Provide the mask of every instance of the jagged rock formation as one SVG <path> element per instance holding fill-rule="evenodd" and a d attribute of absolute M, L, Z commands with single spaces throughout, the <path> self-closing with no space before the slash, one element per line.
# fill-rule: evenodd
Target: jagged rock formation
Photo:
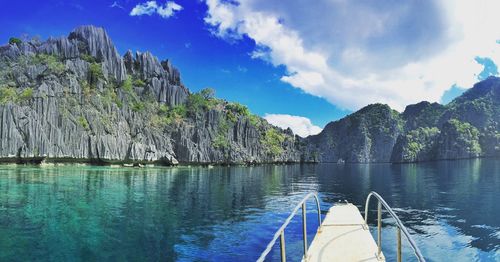
<path fill-rule="evenodd" d="M 165 103 L 171 106 L 174 106 L 182 104 L 186 101 L 188 95 L 188 91 L 181 83 L 179 71 L 174 67 L 171 64 L 168 60 L 161 62 L 149 52 L 142 53 L 137 51 L 134 57 L 129 49 L 124 57 L 124 61 L 127 71 L 133 78 L 149 80 L 151 84 L 146 87 L 151 88 L 160 103 Z"/>
<path fill-rule="evenodd" d="M 0 161 L 85 161 L 103 163 L 121 162 L 174 164 L 179 163 L 252 163 L 279 162 L 407 162 L 478 157 L 500 156 L 500 78 L 492 77 L 479 83 L 446 106 L 435 103 L 423 102 L 409 106 L 401 114 L 382 104 L 370 105 L 342 119 L 328 124 L 320 134 L 303 139 L 293 135 L 292 130 L 282 130 L 251 114 L 245 106 L 215 98 L 212 89 L 192 94 L 182 83 L 179 71 L 167 60 L 161 61 L 148 52 L 127 52 L 121 57 L 104 29 L 92 26 L 82 26 L 70 33 L 68 37 L 50 38 L 44 42 L 13 39 L 8 45 L 0 46 Z"/>
<path fill-rule="evenodd" d="M 82 26 L 70 33 L 68 37 L 50 38 L 46 42 L 32 41 L 16 41 L 0 47 L 0 159 L 4 161 L 26 162 L 31 161 L 69 161 L 155 163 L 171 164 L 182 163 L 299 162 L 298 139 L 292 133 L 273 127 L 262 119 L 250 114 L 244 106 L 214 98 L 210 91 L 204 95 L 191 93 L 182 83 L 179 72 L 168 60 L 160 61 L 149 52 L 132 54 L 130 50 L 121 58 L 104 29 L 92 26 Z"/>
<path fill-rule="evenodd" d="M 323 162 L 413 162 L 446 159 L 455 159 L 481 157 L 500 157 L 500 78 L 491 77 L 479 83 L 446 106 L 435 103 L 423 102 L 413 105 L 409 105 L 402 114 L 393 111 L 386 105 L 370 105 L 343 119 L 328 124 L 320 134 L 306 138 L 304 142 L 304 160 Z"/>

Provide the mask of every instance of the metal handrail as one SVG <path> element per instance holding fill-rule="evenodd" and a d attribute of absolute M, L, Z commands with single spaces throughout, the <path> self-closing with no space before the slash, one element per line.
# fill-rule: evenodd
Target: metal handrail
<path fill-rule="evenodd" d="M 304 258 L 308 257 L 307 256 L 307 252 L 308 246 L 307 242 L 306 217 L 306 202 L 309 198 L 314 197 L 317 206 L 319 226 L 318 231 L 320 230 L 322 222 L 321 221 L 321 212 L 319 200 L 318 196 L 314 193 L 309 193 L 303 198 L 299 204 L 294 208 L 292 212 L 282 225 L 276 232 L 273 238 L 269 243 L 265 249 L 257 260 L 259 262 L 263 262 L 266 257 L 272 249 L 275 244 L 277 239 L 280 238 L 280 247 L 281 261 L 285 262 L 286 260 L 285 238 L 284 235 L 285 229 L 291 221 L 301 206 L 302 208 L 302 213 L 303 235 Z"/>
<path fill-rule="evenodd" d="M 375 196 L 378 200 L 378 211 L 377 230 L 378 236 L 377 234 L 378 255 L 381 256 L 381 206 L 383 205 L 390 215 L 395 219 L 397 226 L 397 260 L 398 262 L 402 261 L 401 242 L 401 230 L 408 241 L 414 252 L 418 260 L 422 262 L 425 262 L 425 259 L 414 241 L 406 228 L 402 223 L 399 218 L 392 209 L 378 193 L 371 191 L 368 195 L 366 200 L 365 209 L 365 222 L 367 225 L 368 219 L 368 212 L 369 202 L 372 196 Z"/>

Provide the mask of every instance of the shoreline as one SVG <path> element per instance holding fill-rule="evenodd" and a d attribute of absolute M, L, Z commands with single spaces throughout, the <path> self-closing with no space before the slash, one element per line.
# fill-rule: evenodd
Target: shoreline
<path fill-rule="evenodd" d="M 343 163 L 333 162 L 289 161 L 261 162 L 222 163 L 218 162 L 203 163 L 197 162 L 181 162 L 174 164 L 163 161 L 132 161 L 110 160 L 81 159 L 67 158 L 31 158 L 27 159 L 13 158 L 0 158 L 0 165 L 20 165 L 45 166 L 61 166 L 70 165 L 93 166 L 122 167 L 132 167 L 136 168 L 151 167 L 188 167 L 193 166 L 197 167 L 232 166 L 245 166 L 247 167 L 269 165 L 298 165 L 323 164 L 350 165 L 355 164 L 359 165 L 382 164 L 401 165 L 430 163 L 442 161 L 455 161 L 481 159 L 500 159 L 500 156 L 480 156 L 482 157 L 477 157 L 450 159 L 437 159 L 424 161 L 410 162 L 347 162 Z"/>

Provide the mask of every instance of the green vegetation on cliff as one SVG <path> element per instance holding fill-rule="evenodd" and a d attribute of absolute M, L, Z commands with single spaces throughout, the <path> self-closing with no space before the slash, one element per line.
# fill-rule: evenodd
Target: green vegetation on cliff
<path fill-rule="evenodd" d="M 305 159 L 332 162 L 342 161 L 353 162 L 413 162 L 443 159 L 449 159 L 500 156 L 500 78 L 491 77 L 479 83 L 446 106 L 436 103 L 422 102 L 407 106 L 402 115 L 385 105 L 377 104 L 367 106 L 341 120 L 329 123 L 319 135 L 308 137 L 304 146 Z"/>
<path fill-rule="evenodd" d="M 22 40 L 18 38 L 14 37 L 10 37 L 9 40 L 9 44 L 14 45 L 21 44 L 22 42 Z"/>
<path fill-rule="evenodd" d="M 420 127 L 410 131 L 405 134 L 400 136 L 397 141 L 395 147 L 394 145 L 393 153 L 391 157 L 391 162 L 413 162 L 430 160 L 435 157 L 435 140 L 441 131 L 435 127 L 430 128 L 428 127 Z"/>
<path fill-rule="evenodd" d="M 0 104 L 4 105 L 5 104 L 9 102 L 16 103 L 22 102 L 30 100 L 33 96 L 33 89 L 28 87 L 29 88 L 22 89 L 18 94 L 18 90 L 16 88 L 12 87 L 5 86 L 1 86 L 0 89 Z"/>
<path fill-rule="evenodd" d="M 17 98 L 16 88 L 4 86 L 2 87 L 0 87 L 0 102 L 1 104 L 5 104 L 9 102 L 14 102 L 18 99 Z"/>
<path fill-rule="evenodd" d="M 381 103 L 369 105 L 342 119 L 328 124 L 320 134 L 303 139 L 294 136 L 292 132 L 274 127 L 239 103 L 216 98 L 214 89 L 209 88 L 192 93 L 182 84 L 179 71 L 167 60 L 160 61 L 148 52 L 128 52 L 121 57 L 104 30 L 90 25 L 76 28 L 67 38 L 51 38 L 44 42 L 27 40 L 23 42 L 14 39 L 0 49 L 0 116 L 2 123 L 0 157 L 33 158 L 33 152 L 50 157 L 92 159 L 99 161 L 111 160 L 176 162 L 231 163 L 282 161 L 367 162 L 406 162 L 473 157 L 500 156 L 500 79 L 493 77 L 479 83 L 446 106 L 425 102 L 408 106 L 402 114 Z"/>
<path fill-rule="evenodd" d="M 306 161 L 335 162 L 370 162 L 375 161 L 388 162 L 390 158 L 392 150 L 397 138 L 403 129 L 404 122 L 397 111 L 391 109 L 388 105 L 378 104 L 373 104 L 367 106 L 352 114 L 340 120 L 329 123 L 319 135 L 308 137 L 306 141 L 305 157 Z"/>
<path fill-rule="evenodd" d="M 443 125 L 441 134 L 438 139 L 438 159 L 448 159 L 467 158 L 480 156 L 482 151 L 479 141 L 479 136 L 480 134 L 477 128 L 466 122 L 462 122 L 456 119 L 451 119 Z"/>
<path fill-rule="evenodd" d="M 405 123 L 405 129 L 410 130 L 415 129 L 421 127 L 437 127 L 440 119 L 442 115 L 445 111 L 446 107 L 437 103 L 430 103 L 425 101 L 416 104 L 407 106 L 405 110 L 402 114 L 402 118 L 404 119 Z"/>
<path fill-rule="evenodd" d="M 102 66 L 101 64 L 96 62 L 92 62 L 91 64 L 90 62 L 89 68 L 90 82 L 94 84 L 99 80 L 104 78 L 104 75 L 102 70 Z"/>
<path fill-rule="evenodd" d="M 205 112 L 213 109 L 218 105 L 222 104 L 224 102 L 220 99 L 215 98 L 215 92 L 212 88 L 202 89 L 200 92 L 190 94 L 188 97 L 188 100 L 186 104 L 187 113 L 193 116 L 196 116 Z"/>
<path fill-rule="evenodd" d="M 11 39 L 10 44 L 0 47 L 0 121 L 2 125 L 0 132 L 0 158 L 13 158 L 15 162 L 41 155 L 46 160 L 73 159 L 77 161 L 155 163 L 171 164 L 182 163 L 250 163 L 300 161 L 300 154 L 295 144 L 295 137 L 288 131 L 273 127 L 263 119 L 251 113 L 247 107 L 238 103 L 216 98 L 214 89 L 208 88 L 194 93 L 189 91 L 182 83 L 179 71 L 167 60 L 161 61 L 148 52 L 128 52 L 121 57 L 104 29 L 92 26 L 83 26 L 75 29 L 67 37 L 51 38 L 44 41 Z"/>
<path fill-rule="evenodd" d="M 268 128 L 270 129 L 266 130 L 262 138 L 261 137 L 261 142 L 264 146 L 266 149 L 267 153 L 274 157 L 279 155 L 283 152 L 282 145 L 282 144 L 285 140 L 285 136 L 281 133 L 276 130 L 276 128 Z"/>
<path fill-rule="evenodd" d="M 38 54 L 31 58 L 30 56 L 30 59 L 34 59 L 32 63 L 37 64 L 42 64 L 46 66 L 49 71 L 48 74 L 52 73 L 58 75 L 62 74 L 65 70 L 66 68 L 65 66 L 58 57 L 54 55 L 42 54 Z"/>

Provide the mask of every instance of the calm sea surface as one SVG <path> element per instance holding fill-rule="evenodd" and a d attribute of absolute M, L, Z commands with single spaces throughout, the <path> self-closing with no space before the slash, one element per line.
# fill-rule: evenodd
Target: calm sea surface
<path fill-rule="evenodd" d="M 421 164 L 395 165 L 386 164 L 356 165 L 321 164 L 315 165 L 272 165 L 252 167 L 226 167 L 124 168 L 77 166 L 40 167 L 0 165 L 0 261 L 255 261 L 295 204 L 308 192 L 318 192 L 324 210 L 342 199 L 363 206 L 367 194 L 372 190 L 381 194 L 396 211 L 429 261 L 500 261 L 500 160 L 482 159 L 483 160 L 447 161 Z M 288 261 L 299 261 L 302 250 L 300 214 L 286 231 Z M 388 259 L 393 261 L 395 254 L 395 230 L 393 221 L 384 215 L 383 249 Z M 308 225 L 310 242 L 317 226 L 313 203 L 309 202 Z M 408 244 L 404 242 L 404 259 L 414 261 Z M 279 245 L 276 245 L 268 260 L 279 260 Z M 371 218 L 375 219 L 377 213 L 371 212 Z"/>

